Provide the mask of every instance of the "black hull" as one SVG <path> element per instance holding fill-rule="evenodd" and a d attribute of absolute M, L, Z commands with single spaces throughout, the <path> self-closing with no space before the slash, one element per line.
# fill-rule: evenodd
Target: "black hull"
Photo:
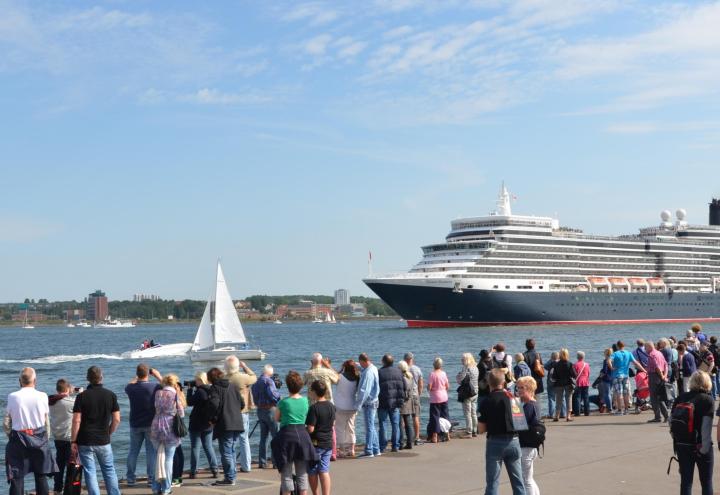
<path fill-rule="evenodd" d="M 720 321 L 720 293 L 610 293 L 588 292 L 529 292 L 465 289 L 460 293 L 448 288 L 428 287 L 396 284 L 373 281 L 366 283 L 376 294 L 408 322 L 408 326 L 466 326 L 595 323 L 599 324 L 700 321 Z"/>

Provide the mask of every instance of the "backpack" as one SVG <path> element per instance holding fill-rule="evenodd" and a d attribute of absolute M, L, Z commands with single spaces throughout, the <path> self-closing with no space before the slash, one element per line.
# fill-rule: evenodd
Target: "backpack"
<path fill-rule="evenodd" d="M 520 431 L 518 435 L 522 445 L 537 449 L 539 450 L 542 445 L 544 452 L 544 443 L 546 436 L 546 427 L 543 422 L 538 422 L 537 424 L 529 426 L 527 431 Z"/>
<path fill-rule="evenodd" d="M 216 387 L 215 386 L 211 386 L 208 391 L 208 400 L 204 404 L 204 409 L 203 414 L 209 419 L 212 424 L 216 424 L 218 421 L 222 406 L 222 399 Z"/>
<path fill-rule="evenodd" d="M 694 423 L 694 402 L 686 402 L 676 403 L 673 407 L 670 416 L 670 431 L 674 445 L 692 445 L 694 446 L 698 444 L 698 433 Z"/>

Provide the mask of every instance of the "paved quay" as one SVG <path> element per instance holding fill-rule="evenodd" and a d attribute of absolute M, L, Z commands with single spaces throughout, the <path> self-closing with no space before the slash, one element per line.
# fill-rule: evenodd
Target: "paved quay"
<path fill-rule="evenodd" d="M 663 424 L 646 424 L 652 414 L 645 412 L 639 415 L 618 416 L 596 415 L 576 419 L 572 422 L 546 423 L 548 430 L 544 457 L 535 461 L 535 478 L 542 493 L 555 495 L 595 493 L 608 494 L 677 494 L 679 490 L 679 475 L 675 461 L 669 477 L 666 472 L 672 448 L 668 427 Z M 331 464 L 334 494 L 467 494 L 484 493 L 484 435 L 475 439 L 455 439 L 446 443 L 421 445 L 412 450 L 386 454 L 379 458 L 340 460 Z M 249 474 L 240 473 L 236 487 L 219 488 L 210 486 L 213 480 L 203 477 L 193 480 L 185 479 L 182 487 L 172 489 L 175 495 L 241 494 L 276 495 L 279 491 L 279 475 L 275 469 L 254 470 Z M 148 494 L 149 488 L 122 488 L 125 495 Z M 511 494 L 510 486 L 503 472 L 500 494 Z M 716 493 L 720 493 L 720 480 L 716 467 L 715 478 Z M 693 492 L 701 493 L 696 480 Z"/>

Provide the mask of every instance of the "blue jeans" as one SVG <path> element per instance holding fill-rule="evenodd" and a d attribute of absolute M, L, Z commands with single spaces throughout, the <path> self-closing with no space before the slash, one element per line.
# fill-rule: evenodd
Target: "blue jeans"
<path fill-rule="evenodd" d="M 485 495 L 497 495 L 502 464 L 504 463 L 511 483 L 513 495 L 525 495 L 524 483 L 522 471 L 521 457 L 522 455 L 519 440 L 517 436 L 492 436 L 487 438 L 486 443 L 486 484 Z"/>
<path fill-rule="evenodd" d="M 201 443 L 205 453 L 211 470 L 216 473 L 218 466 L 217 460 L 215 453 L 212 440 L 213 434 L 212 428 L 203 432 L 194 431 L 190 431 L 189 434 L 191 445 L 191 463 L 190 474 L 196 474 L 200 455 L 200 445 Z"/>
<path fill-rule="evenodd" d="M 552 418 L 555 414 L 556 406 L 555 389 L 553 388 L 547 388 L 548 406 L 548 415 Z M 567 416 L 567 408 L 564 400 L 561 404 L 561 416 Z"/>
<path fill-rule="evenodd" d="M 581 412 L 581 406 L 582 406 L 584 415 L 589 415 L 589 387 L 585 386 L 581 387 L 577 387 L 572 396 L 573 406 L 573 411 L 576 416 L 579 416 Z"/>
<path fill-rule="evenodd" d="M 236 477 L 236 451 L 235 447 L 241 436 L 241 432 L 237 431 L 228 431 L 220 433 L 219 437 L 219 446 L 222 465 L 225 480 L 234 481 Z"/>
<path fill-rule="evenodd" d="M 612 384 L 604 381 L 599 384 L 599 393 L 602 401 L 606 408 L 608 412 L 611 412 L 613 408 L 611 394 Z"/>
<path fill-rule="evenodd" d="M 127 457 L 126 481 L 130 484 L 136 483 L 136 469 L 137 459 L 143 443 L 145 444 L 146 466 L 148 482 L 152 483 L 154 475 L 156 453 L 153 445 L 150 439 L 150 427 L 130 427 L 130 444 Z"/>
<path fill-rule="evenodd" d="M 711 375 L 712 387 L 712 396 L 714 400 L 718 398 L 717 397 L 720 393 L 720 373 L 716 371 L 715 375 Z"/>
<path fill-rule="evenodd" d="M 257 416 L 260 427 L 259 456 L 258 464 L 261 468 L 267 465 L 267 446 L 268 436 L 271 439 L 275 438 L 278 431 L 278 425 L 274 418 L 275 414 L 275 408 L 267 409 L 257 408 Z M 275 461 L 273 458 L 273 462 L 275 465 Z"/>
<path fill-rule="evenodd" d="M 176 447 L 175 445 L 171 445 L 163 444 L 165 453 L 165 469 L 166 477 L 161 480 L 154 480 L 152 486 L 153 492 L 156 493 L 166 494 L 170 492 L 171 488 L 173 468 L 173 464 Z"/>
<path fill-rule="evenodd" d="M 378 412 L 379 430 L 379 443 L 380 451 L 383 452 L 386 450 L 388 441 L 385 428 L 386 426 L 386 421 L 389 417 L 391 425 L 391 449 L 398 450 L 400 446 L 400 419 L 399 408 L 388 409 L 380 408 L 376 411 Z"/>
<path fill-rule="evenodd" d="M 100 495 L 100 491 L 97 478 L 95 458 L 96 458 L 104 479 L 106 490 L 108 495 L 120 495 L 117 476 L 114 465 L 114 460 L 111 445 L 107 444 L 108 445 L 94 446 L 78 445 L 78 451 L 83 470 L 88 495 Z"/>
<path fill-rule="evenodd" d="M 375 455 L 380 453 L 379 443 L 377 431 L 375 425 L 375 420 L 377 413 L 377 408 L 374 406 L 362 406 L 365 430 L 365 446 L 364 453 L 368 455 Z"/>
<path fill-rule="evenodd" d="M 249 425 L 249 413 L 242 413 L 244 431 L 240 434 L 238 442 L 238 452 L 237 459 L 243 472 L 250 472 L 251 468 L 251 452 L 249 440 L 249 432 L 250 434 Z"/>

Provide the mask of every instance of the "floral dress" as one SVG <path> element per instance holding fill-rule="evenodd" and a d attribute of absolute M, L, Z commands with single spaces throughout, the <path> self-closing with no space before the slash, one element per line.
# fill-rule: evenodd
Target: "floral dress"
<path fill-rule="evenodd" d="M 176 414 L 184 418 L 184 409 L 177 397 L 177 393 L 173 387 L 167 386 L 157 392 L 155 396 L 155 415 L 151 426 L 150 437 L 156 447 L 161 444 L 178 446 L 182 440 L 173 433 L 173 421 Z"/>

